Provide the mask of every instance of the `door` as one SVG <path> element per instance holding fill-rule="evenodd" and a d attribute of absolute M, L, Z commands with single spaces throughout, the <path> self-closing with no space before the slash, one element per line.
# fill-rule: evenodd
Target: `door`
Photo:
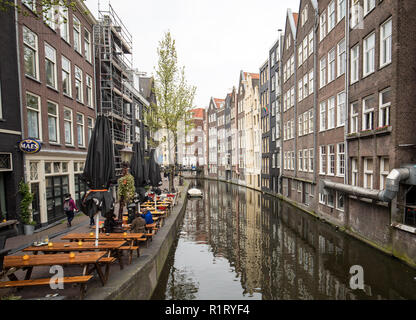
<path fill-rule="evenodd" d="M 31 191 L 34 195 L 34 198 L 32 202 L 32 215 L 33 221 L 37 222 L 35 227 L 36 229 L 40 227 L 41 225 L 40 212 L 40 208 L 39 189 L 39 183 L 31 183 Z"/>
<path fill-rule="evenodd" d="M 77 175 L 75 175 L 75 199 L 77 207 L 80 208 L 80 204 L 84 196 L 88 189 L 87 184 L 81 179 L 81 175 L 79 174 Z"/>
<path fill-rule="evenodd" d="M 48 223 L 52 223 L 56 221 L 65 217 L 63 206 L 64 198 L 65 194 L 69 193 L 69 181 L 68 176 L 55 176 L 51 177 L 46 177 L 46 189 L 47 205 Z"/>

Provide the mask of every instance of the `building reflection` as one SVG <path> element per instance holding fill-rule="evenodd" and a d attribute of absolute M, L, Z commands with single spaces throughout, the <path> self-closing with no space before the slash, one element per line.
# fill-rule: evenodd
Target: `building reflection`
<path fill-rule="evenodd" d="M 256 295 L 265 300 L 294 299 L 334 299 L 339 300 L 362 299 L 416 299 L 416 292 L 414 281 L 415 271 L 356 240 L 351 238 L 314 218 L 277 199 L 250 189 L 243 188 L 235 185 L 211 181 L 200 181 L 200 187 L 204 189 L 204 198 L 199 200 L 189 200 L 181 236 L 190 241 L 208 245 L 214 258 L 221 257 L 227 260 L 230 267 L 240 281 L 243 295 L 249 297 Z M 365 290 L 352 290 L 349 285 L 350 277 L 349 270 L 352 265 L 361 265 L 364 270 Z"/>

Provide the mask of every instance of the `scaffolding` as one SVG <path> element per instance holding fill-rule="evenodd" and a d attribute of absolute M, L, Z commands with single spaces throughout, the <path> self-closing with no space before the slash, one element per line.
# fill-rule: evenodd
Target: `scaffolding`
<path fill-rule="evenodd" d="M 98 112 L 108 117 L 111 124 L 111 131 L 114 148 L 114 153 L 117 175 L 121 174 L 121 167 L 122 159 L 121 150 L 132 147 L 132 142 L 133 102 L 132 93 L 130 89 L 133 81 L 131 73 L 133 69 L 132 56 L 132 36 L 113 9 L 109 3 L 109 10 L 99 10 L 98 15 L 98 24 L 94 26 L 94 34 L 96 66 L 97 85 L 98 95 Z"/>

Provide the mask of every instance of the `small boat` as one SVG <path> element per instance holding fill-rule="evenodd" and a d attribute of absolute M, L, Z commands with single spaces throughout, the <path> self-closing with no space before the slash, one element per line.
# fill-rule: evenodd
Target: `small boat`
<path fill-rule="evenodd" d="M 188 190 L 188 196 L 191 197 L 202 197 L 203 195 L 202 191 L 196 188 L 193 188 Z"/>

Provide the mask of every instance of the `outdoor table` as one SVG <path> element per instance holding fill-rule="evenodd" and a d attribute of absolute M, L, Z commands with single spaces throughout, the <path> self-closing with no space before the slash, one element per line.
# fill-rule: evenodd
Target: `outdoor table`
<path fill-rule="evenodd" d="M 123 246 L 126 241 L 122 241 L 99 242 L 97 247 L 94 242 L 83 242 L 81 246 L 75 242 L 66 243 L 62 242 L 54 242 L 52 246 L 45 245 L 43 246 L 31 246 L 26 248 L 21 251 L 26 252 L 32 252 L 35 256 L 40 252 L 47 254 L 66 253 L 71 252 L 92 251 L 96 250 L 103 251 L 107 252 L 108 257 L 110 257 L 113 251 L 120 265 L 120 269 L 123 269 L 123 265 L 121 257 L 120 247 Z"/>
<path fill-rule="evenodd" d="M 106 233 L 99 233 L 98 240 L 101 241 L 119 241 L 123 240 L 131 242 L 131 241 L 135 241 L 143 237 L 144 233 L 128 233 L 125 235 L 122 233 L 111 233 L 107 235 Z M 96 237 L 96 235 L 91 236 L 90 234 L 86 233 L 71 233 L 73 234 L 68 234 L 60 238 L 63 240 L 76 241 L 82 240 L 83 241 L 95 241 Z"/>
<path fill-rule="evenodd" d="M 70 258 L 69 253 L 50 255 L 30 255 L 28 260 L 23 260 L 22 256 L 6 256 L 4 260 L 4 269 L 7 271 L 12 268 L 21 269 L 26 269 L 27 271 L 25 276 L 25 280 L 29 280 L 31 276 L 33 268 L 39 266 L 48 266 L 59 265 L 63 266 L 68 265 L 81 265 L 83 268 L 83 276 L 91 274 L 94 269 L 96 269 L 103 286 L 105 285 L 106 279 L 99 264 L 99 260 L 107 254 L 104 250 L 99 252 L 89 252 L 75 253 L 75 258 Z M 18 281 L 18 279 L 14 273 L 8 276 L 11 281 Z M 90 265 L 95 266 L 89 270 Z"/>

